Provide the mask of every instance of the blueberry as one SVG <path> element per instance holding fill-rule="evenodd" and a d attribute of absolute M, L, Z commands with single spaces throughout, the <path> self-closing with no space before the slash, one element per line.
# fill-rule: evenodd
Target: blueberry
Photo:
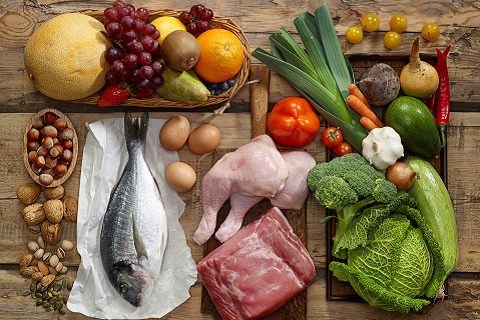
<path fill-rule="evenodd" d="M 227 83 L 229 87 L 233 87 L 234 86 L 236 82 L 235 79 L 231 79 L 227 80 Z"/>
<path fill-rule="evenodd" d="M 221 83 L 221 88 L 224 92 L 225 91 L 229 89 L 229 85 L 228 85 L 227 81 L 225 81 Z"/>

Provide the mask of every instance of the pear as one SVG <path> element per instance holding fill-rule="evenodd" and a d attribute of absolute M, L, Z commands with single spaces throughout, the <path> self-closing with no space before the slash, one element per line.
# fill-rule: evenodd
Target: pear
<path fill-rule="evenodd" d="M 162 75 L 164 81 L 163 85 L 156 89 L 156 92 L 162 97 L 168 100 L 190 104 L 195 104 L 207 102 L 210 92 L 197 76 L 193 70 L 181 71 L 177 71 L 164 64 L 165 69 Z"/>

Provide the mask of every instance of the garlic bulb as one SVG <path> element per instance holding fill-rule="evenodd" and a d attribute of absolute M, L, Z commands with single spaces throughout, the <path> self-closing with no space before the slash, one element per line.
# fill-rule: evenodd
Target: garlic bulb
<path fill-rule="evenodd" d="M 404 155 L 404 149 L 402 144 L 400 135 L 392 128 L 387 126 L 382 128 L 376 128 L 370 131 L 368 136 L 362 141 L 362 153 L 363 157 L 379 170 L 383 170 L 395 163 L 398 159 Z"/>

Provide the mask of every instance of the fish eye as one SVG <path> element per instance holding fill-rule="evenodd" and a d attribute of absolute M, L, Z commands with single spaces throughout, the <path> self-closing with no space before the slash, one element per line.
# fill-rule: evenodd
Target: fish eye
<path fill-rule="evenodd" d="M 128 289 L 128 285 L 126 284 L 122 284 L 120 287 L 121 292 L 123 293 L 127 293 L 129 288 Z"/>

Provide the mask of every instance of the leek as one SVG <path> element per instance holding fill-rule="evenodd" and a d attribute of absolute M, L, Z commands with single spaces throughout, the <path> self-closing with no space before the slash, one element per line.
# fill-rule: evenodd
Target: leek
<path fill-rule="evenodd" d="M 295 89 L 314 106 L 321 116 L 333 126 L 339 127 L 342 131 L 346 140 L 358 151 L 362 151 L 362 141 L 368 134 L 367 130 L 359 124 L 360 116 L 347 105 L 345 100 L 348 95 L 348 87 L 354 80 L 352 67 L 342 51 L 327 4 L 324 4 L 315 10 L 314 15 L 307 12 L 301 14 L 294 19 L 293 23 L 299 34 L 305 49 L 301 47 L 285 29 L 269 37 L 272 54 L 260 48 L 255 49 L 252 55 L 264 63 L 273 70 L 288 80 Z"/>

